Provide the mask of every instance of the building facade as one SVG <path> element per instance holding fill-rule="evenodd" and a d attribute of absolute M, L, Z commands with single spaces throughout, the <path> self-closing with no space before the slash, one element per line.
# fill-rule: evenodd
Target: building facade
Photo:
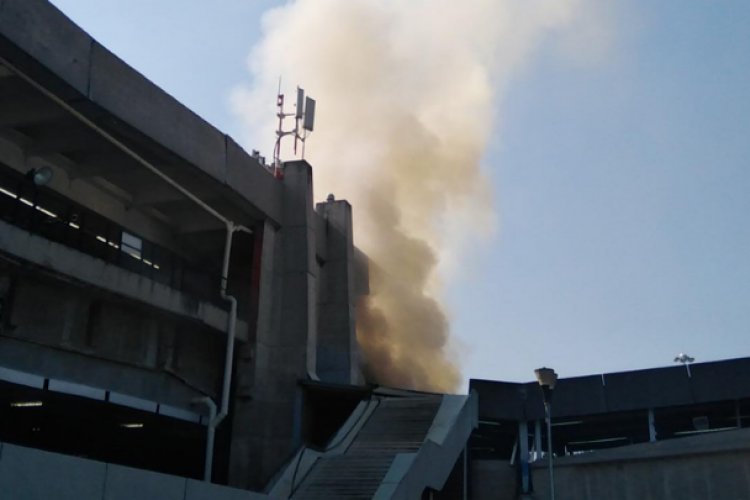
<path fill-rule="evenodd" d="M 352 208 L 344 199 L 313 204 L 311 166 L 302 160 L 285 164 L 283 180 L 275 177 L 257 155 L 251 155 L 104 48 L 47 1 L 0 1 L 0 395 L 2 399 L 0 441 L 241 487 L 260 489 L 303 443 L 306 399 L 300 380 L 362 385 L 354 326 L 357 297 L 367 292 L 367 262 L 352 244 Z"/>

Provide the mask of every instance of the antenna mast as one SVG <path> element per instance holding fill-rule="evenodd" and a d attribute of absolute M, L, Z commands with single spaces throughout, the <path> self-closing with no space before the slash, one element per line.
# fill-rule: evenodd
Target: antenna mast
<path fill-rule="evenodd" d="M 281 93 L 281 79 L 279 79 L 279 89 L 277 95 L 277 107 L 278 127 L 276 133 L 277 137 L 274 149 L 274 174 L 278 179 L 283 179 L 283 165 L 280 158 L 281 152 L 281 139 L 292 134 L 294 137 L 294 155 L 297 157 L 298 143 L 302 142 L 302 149 L 301 156 L 304 160 L 305 150 L 305 142 L 310 132 L 312 132 L 314 127 L 315 109 L 315 100 L 305 96 L 304 90 L 298 86 L 297 91 L 296 108 L 294 113 L 285 113 L 284 108 L 284 94 Z M 294 116 L 295 124 L 294 129 L 286 131 L 283 128 L 284 119 Z M 300 134 L 300 124 L 302 125 Z"/>

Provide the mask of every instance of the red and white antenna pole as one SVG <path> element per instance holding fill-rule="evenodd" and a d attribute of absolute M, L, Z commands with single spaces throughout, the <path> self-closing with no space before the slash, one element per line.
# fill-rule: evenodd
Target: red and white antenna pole
<path fill-rule="evenodd" d="M 305 142 L 309 131 L 312 132 L 313 128 L 315 109 L 315 101 L 309 97 L 305 97 L 303 88 L 297 87 L 297 99 L 295 113 L 284 113 L 284 96 L 281 92 L 281 78 L 279 81 L 279 89 L 277 95 L 277 107 L 278 127 L 276 133 L 277 138 L 274 149 L 274 174 L 278 179 L 283 179 L 283 170 L 282 163 L 280 158 L 281 140 L 284 136 L 290 135 L 294 135 L 294 155 L 297 156 L 298 142 L 302 142 L 302 156 L 304 159 Z M 285 118 L 292 116 L 295 118 L 295 125 L 293 130 L 287 131 L 283 131 L 283 122 Z M 302 122 L 303 136 L 300 135 L 300 122 Z"/>

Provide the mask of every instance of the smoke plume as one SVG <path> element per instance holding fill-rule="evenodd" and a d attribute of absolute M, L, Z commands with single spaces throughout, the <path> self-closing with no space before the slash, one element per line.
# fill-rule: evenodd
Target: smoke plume
<path fill-rule="evenodd" d="M 461 384 L 461 373 L 452 350 L 449 318 L 441 299 L 441 270 L 461 268 L 467 244 L 493 229 L 494 212 L 488 174 L 481 164 L 504 89 L 545 35 L 571 25 L 582 1 L 496 0 L 297 0 L 267 12 L 263 20 L 264 36 L 248 58 L 253 85 L 235 90 L 232 102 L 247 124 L 249 145 L 273 144 L 275 92 L 281 74 L 291 86 L 299 82 L 318 102 L 315 131 L 307 144 L 307 158 L 315 170 L 316 200 L 331 192 L 350 201 L 354 207 L 355 243 L 371 258 L 371 293 L 359 309 L 357 333 L 368 374 L 379 383 L 396 387 L 452 392 Z"/>

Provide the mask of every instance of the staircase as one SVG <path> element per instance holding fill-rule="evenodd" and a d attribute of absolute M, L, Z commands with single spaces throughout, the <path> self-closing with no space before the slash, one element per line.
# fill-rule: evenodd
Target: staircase
<path fill-rule="evenodd" d="M 319 499 L 368 499 L 373 498 L 389 470 L 396 455 L 402 453 L 415 453 L 420 449 L 431 426 L 442 400 L 442 396 L 432 395 L 415 397 L 382 399 L 347 450 L 341 455 L 320 458 L 292 495 L 294 499 L 312 500 Z"/>

